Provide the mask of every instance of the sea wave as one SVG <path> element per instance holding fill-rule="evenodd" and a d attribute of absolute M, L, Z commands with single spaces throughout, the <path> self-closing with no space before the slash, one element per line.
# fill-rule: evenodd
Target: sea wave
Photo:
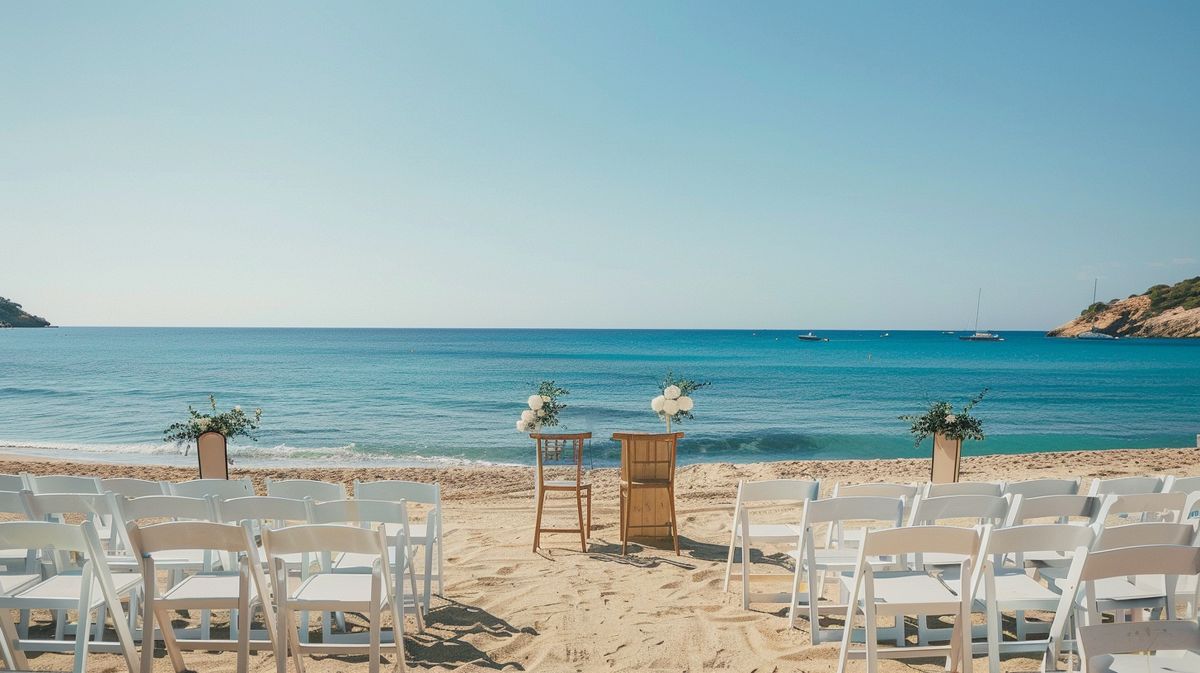
<path fill-rule="evenodd" d="M 327 447 L 298 447 L 285 444 L 267 445 L 230 444 L 228 450 L 231 460 L 245 464 L 268 464 L 284 462 L 294 466 L 303 464 L 340 465 L 368 464 L 396 466 L 427 466 L 434 467 L 515 465 L 516 463 L 496 462 L 448 456 L 430 456 L 361 449 L 354 442 L 339 446 Z M 150 462 L 175 462 L 169 459 L 184 456 L 184 450 L 175 444 L 150 442 L 134 443 L 99 443 L 20 441 L 0 439 L 0 452 L 6 451 L 28 455 L 36 455 L 42 452 L 73 452 L 81 454 L 96 454 L 96 460 L 127 458 Z"/>

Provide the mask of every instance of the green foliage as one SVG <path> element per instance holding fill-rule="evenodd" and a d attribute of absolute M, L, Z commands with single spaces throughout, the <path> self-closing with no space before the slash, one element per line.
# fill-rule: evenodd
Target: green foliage
<path fill-rule="evenodd" d="M 1200 306 L 1200 276 L 1182 281 L 1172 286 L 1160 284 L 1152 287 L 1147 290 L 1150 300 L 1150 315 L 1157 315 L 1174 308 L 1192 309 Z"/>
<path fill-rule="evenodd" d="M 163 438 L 165 442 L 174 443 L 180 445 L 193 443 L 203 433 L 209 431 L 219 432 L 227 438 L 245 436 L 256 442 L 257 437 L 253 434 L 259 427 L 263 409 L 255 409 L 252 416 L 247 414 L 238 405 L 228 411 L 217 413 L 217 401 L 214 395 L 209 395 L 211 414 L 201 413 L 189 405 L 188 410 L 189 418 L 184 421 L 171 424 L 164 432 Z"/>
<path fill-rule="evenodd" d="M 675 377 L 673 373 L 669 371 L 662 380 L 660 388 L 663 393 L 652 401 L 652 408 L 664 422 L 669 418 L 671 422 L 677 424 L 685 420 L 694 420 L 694 416 L 690 407 L 686 409 L 680 408 L 674 414 L 670 414 L 655 405 L 661 402 L 666 403 L 667 391 L 673 386 L 678 388 L 678 395 L 673 399 L 677 401 L 686 398 L 690 404 L 694 392 L 710 385 L 710 382 Z"/>
<path fill-rule="evenodd" d="M 535 391 L 527 401 L 529 408 L 522 411 L 522 415 L 516 424 L 517 430 L 523 432 L 533 432 L 542 427 L 556 427 L 559 423 L 558 415 L 568 407 L 558 399 L 563 396 L 569 395 L 569 391 L 550 380 L 545 380 L 537 384 Z"/>
<path fill-rule="evenodd" d="M 915 438 L 915 446 L 919 446 L 930 435 L 941 434 L 951 439 L 966 440 L 984 440 L 982 421 L 970 415 L 970 412 L 985 396 L 989 388 L 985 388 L 969 401 L 956 415 L 950 402 L 941 401 L 933 402 L 924 414 L 899 416 L 899 419 L 911 423 L 910 431 Z"/>
<path fill-rule="evenodd" d="M 0 296 L 0 326 L 17 327 L 46 327 L 51 323 L 43 318 L 25 312 L 20 304 Z"/>
<path fill-rule="evenodd" d="M 1090 317 L 1097 314 L 1107 308 L 1107 304 L 1101 302 L 1097 302 L 1090 305 L 1081 312 L 1081 317 Z"/>

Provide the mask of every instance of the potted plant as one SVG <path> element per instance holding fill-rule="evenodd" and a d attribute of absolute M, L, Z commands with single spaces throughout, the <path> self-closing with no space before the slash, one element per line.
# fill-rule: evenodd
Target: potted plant
<path fill-rule="evenodd" d="M 971 411 L 985 396 L 988 390 L 984 388 L 979 394 L 973 397 L 956 413 L 951 403 L 946 401 L 934 401 L 925 413 L 918 415 L 905 415 L 898 418 L 911 424 L 910 431 L 918 448 L 928 436 L 933 436 L 934 441 L 931 470 L 931 482 L 958 481 L 962 440 L 984 440 L 982 420 L 971 415 Z"/>
<path fill-rule="evenodd" d="M 202 413 L 189 405 L 188 410 L 189 417 L 185 420 L 171 424 L 164 432 L 164 441 L 184 446 L 184 456 L 194 443 L 197 447 L 202 478 L 211 473 L 218 473 L 219 467 L 224 467 L 225 479 L 228 475 L 227 466 L 229 462 L 226 449 L 226 443 L 229 438 L 243 436 L 257 442 L 254 432 L 260 427 L 262 408 L 256 408 L 252 414 L 246 414 L 239 405 L 225 412 L 217 412 L 217 401 L 214 395 L 209 395 L 211 413 Z M 209 451 L 200 449 L 204 443 L 201 438 L 216 438 L 214 451 L 223 455 L 217 456 L 214 461 L 211 456 L 200 455 Z"/>

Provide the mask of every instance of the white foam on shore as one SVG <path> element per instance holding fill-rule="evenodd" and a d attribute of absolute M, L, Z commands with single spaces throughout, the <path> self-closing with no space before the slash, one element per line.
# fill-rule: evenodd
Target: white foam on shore
<path fill-rule="evenodd" d="M 494 466 L 512 464 L 453 457 L 424 456 L 416 454 L 397 455 L 359 450 L 354 443 L 333 447 L 295 447 L 284 444 L 271 446 L 263 445 L 229 444 L 229 456 L 237 464 L 248 466 L 268 466 L 283 463 L 293 466 L 336 466 L 349 467 L 365 465 L 399 467 Z M 32 458 L 75 459 L 97 462 L 129 462 L 141 464 L 190 465 L 195 461 L 194 449 L 185 455 L 181 447 L 168 443 L 96 443 L 17 441 L 0 439 L 0 451 Z"/>

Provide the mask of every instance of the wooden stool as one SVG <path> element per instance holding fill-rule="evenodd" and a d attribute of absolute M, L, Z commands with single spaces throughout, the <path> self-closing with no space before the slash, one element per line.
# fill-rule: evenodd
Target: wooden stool
<path fill-rule="evenodd" d="M 542 532 L 559 533 L 579 533 L 582 551 L 587 552 L 587 540 L 590 535 L 592 506 L 591 501 L 591 484 L 583 481 L 582 463 L 584 444 L 593 435 L 589 432 L 557 434 L 533 433 L 529 436 L 535 440 L 537 451 L 537 481 L 536 486 L 537 508 L 533 549 L 536 553 L 540 545 L 540 537 Z M 542 520 L 546 491 L 574 492 L 575 496 L 579 528 L 542 528 Z M 573 478 L 561 479 L 546 479 L 546 468 L 573 468 Z M 587 513 L 585 525 L 584 508 L 585 498 Z"/>
<path fill-rule="evenodd" d="M 676 555 L 680 554 L 674 499 L 674 483 L 677 441 L 685 435 L 681 432 L 660 434 L 644 433 L 614 433 L 611 437 L 621 443 L 620 508 L 620 528 L 623 554 L 625 554 L 631 529 L 639 529 L 645 537 L 660 537 L 671 536 Z"/>

